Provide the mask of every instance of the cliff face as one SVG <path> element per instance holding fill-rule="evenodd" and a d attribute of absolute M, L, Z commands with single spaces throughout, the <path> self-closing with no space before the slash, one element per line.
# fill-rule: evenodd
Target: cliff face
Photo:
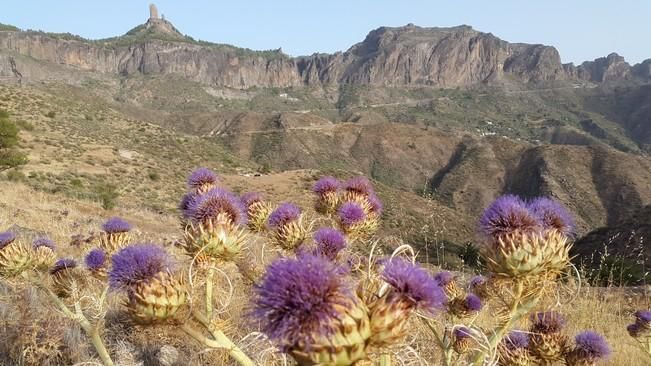
<path fill-rule="evenodd" d="M 440 87 L 453 87 L 504 81 L 507 74 L 525 83 L 571 79 L 601 82 L 615 80 L 648 79 L 651 72 L 646 64 L 637 65 L 633 68 L 616 54 L 577 66 L 562 65 L 558 51 L 550 46 L 508 43 L 489 33 L 478 32 L 467 26 L 448 28 L 423 28 L 411 25 L 394 28 L 383 27 L 369 33 L 364 41 L 353 46 L 346 52 L 329 55 L 319 54 L 305 57 L 291 58 L 280 53 L 255 52 L 222 45 L 206 45 L 191 41 L 181 35 L 170 23 L 166 22 L 166 32 L 157 32 L 160 27 L 147 23 L 130 31 L 120 43 L 120 38 L 109 41 L 92 41 L 72 40 L 36 32 L 0 32 L 0 54 L 5 56 L 0 62 L 0 77 L 15 77 L 16 71 L 27 78 L 43 74 L 30 69 L 36 66 L 13 56 L 26 56 L 35 60 L 89 71 L 118 75 L 151 74 L 172 74 L 206 84 L 244 89 L 252 87 L 281 87 L 349 83 L 382 86 L 425 85 Z"/>

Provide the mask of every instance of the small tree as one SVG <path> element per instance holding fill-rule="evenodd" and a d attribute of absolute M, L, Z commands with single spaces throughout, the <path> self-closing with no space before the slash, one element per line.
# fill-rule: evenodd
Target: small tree
<path fill-rule="evenodd" d="M 25 155 L 14 148 L 19 142 L 18 134 L 19 128 L 9 118 L 9 113 L 3 110 L 0 110 L 0 170 L 4 170 L 18 166 L 26 163 L 27 159 Z"/>

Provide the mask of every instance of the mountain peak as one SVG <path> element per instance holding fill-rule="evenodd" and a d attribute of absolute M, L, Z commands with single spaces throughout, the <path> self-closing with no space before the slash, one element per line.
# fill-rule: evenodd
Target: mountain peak
<path fill-rule="evenodd" d="M 165 16 L 161 14 L 160 16 L 157 8 L 155 4 L 150 4 L 149 6 L 150 16 L 146 23 L 140 25 L 127 32 L 127 35 L 135 36 L 144 35 L 162 35 L 167 37 L 165 38 L 177 38 L 181 39 L 186 37 L 169 21 L 165 19 Z"/>

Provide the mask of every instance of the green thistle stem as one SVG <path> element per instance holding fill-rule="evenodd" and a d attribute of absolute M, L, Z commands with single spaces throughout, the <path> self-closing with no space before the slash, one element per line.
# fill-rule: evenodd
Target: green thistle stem
<path fill-rule="evenodd" d="M 425 318 L 421 318 L 425 324 L 429 327 L 435 337 L 437 344 L 443 353 L 442 362 L 442 366 L 452 366 L 453 349 L 449 346 L 446 346 L 446 342 L 443 337 L 440 336 L 436 328 L 429 320 Z"/>
<path fill-rule="evenodd" d="M 213 281 L 215 269 L 212 263 L 207 273 L 206 282 L 206 316 L 208 319 L 212 319 L 213 309 Z"/>
<path fill-rule="evenodd" d="M 63 301 L 47 287 L 39 283 L 36 283 L 37 286 L 45 291 L 52 300 L 68 318 L 77 321 L 86 334 L 90 339 L 103 364 L 106 366 L 115 366 L 99 334 L 99 327 L 92 325 L 88 320 L 83 313 L 79 303 L 75 301 L 75 312 L 73 313 Z"/>
<path fill-rule="evenodd" d="M 380 357 L 379 362 L 379 366 L 391 366 L 392 364 L 392 359 L 390 354 L 382 354 Z"/>
<path fill-rule="evenodd" d="M 187 323 L 181 324 L 181 329 L 197 341 L 210 348 L 219 349 L 224 349 L 228 350 L 230 356 L 238 362 L 242 366 L 255 366 L 255 363 L 239 348 L 222 332 L 218 330 L 212 330 L 211 333 L 215 339 L 210 339 L 206 337 Z"/>
<path fill-rule="evenodd" d="M 516 289 L 509 311 L 507 321 L 502 325 L 496 328 L 493 334 L 489 339 L 489 349 L 494 350 L 501 341 L 506 333 L 511 328 L 514 323 L 518 321 L 529 312 L 538 301 L 539 298 L 537 297 L 525 303 L 522 302 L 525 288 L 523 281 L 517 280 Z M 482 352 L 479 352 L 475 358 L 473 365 L 483 365 L 486 355 L 486 354 Z"/>

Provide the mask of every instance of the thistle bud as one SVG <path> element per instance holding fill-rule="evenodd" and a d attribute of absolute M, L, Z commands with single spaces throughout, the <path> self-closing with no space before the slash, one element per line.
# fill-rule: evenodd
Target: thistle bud
<path fill-rule="evenodd" d="M 348 275 L 343 268 L 325 258 L 308 254 L 300 254 L 296 259 L 284 258 L 278 259 L 269 266 L 260 286 L 255 289 L 252 317 L 261 322 L 262 331 L 284 352 L 292 355 L 299 365 L 321 365 L 344 366 L 352 365 L 367 358 L 366 349 L 371 333 L 367 307 L 355 295 L 350 285 Z"/>
<path fill-rule="evenodd" d="M 323 214 L 330 215 L 335 213 L 339 202 L 339 191 L 341 187 L 341 183 L 335 178 L 330 176 L 326 176 L 318 180 L 313 187 L 313 191 L 316 195 L 315 206 L 316 211 Z"/>
<path fill-rule="evenodd" d="M 604 338 L 600 335 L 592 331 L 585 331 L 575 336 L 575 347 L 566 355 L 565 360 L 568 366 L 595 366 L 600 361 L 608 358 L 612 351 Z"/>
<path fill-rule="evenodd" d="M 171 259 L 164 249 L 156 245 L 150 244 L 140 244 L 125 247 L 112 257 L 112 268 L 108 275 L 109 279 L 109 284 L 112 289 L 125 291 L 127 295 L 125 305 L 133 319 L 137 322 L 146 324 L 174 319 L 180 309 L 186 302 L 187 291 L 182 282 L 171 273 Z"/>
<path fill-rule="evenodd" d="M 102 226 L 103 231 L 100 235 L 100 246 L 108 253 L 114 253 L 129 244 L 130 238 L 129 232 L 131 231 L 132 225 L 121 218 L 117 217 L 111 217 Z"/>
<path fill-rule="evenodd" d="M 529 342 L 529 335 L 521 331 L 511 331 L 508 335 L 504 337 L 498 346 L 498 353 L 499 365 L 504 366 L 532 366 L 533 360 L 528 350 Z"/>
<path fill-rule="evenodd" d="M 555 274 L 563 270 L 569 264 L 569 250 L 568 237 L 555 227 L 560 227 L 565 211 L 559 211 L 554 217 L 554 212 L 550 211 L 548 206 L 543 210 L 540 203 L 533 208 L 537 211 L 533 213 L 525 202 L 515 196 L 508 195 L 499 198 L 490 206 L 486 210 L 480 221 L 480 227 L 486 239 L 486 244 L 482 249 L 488 269 L 498 276 L 503 276 L 511 278 L 549 274 Z M 546 221 L 541 221 L 540 217 L 544 217 Z"/>
<path fill-rule="evenodd" d="M 530 350 L 533 355 L 542 360 L 551 362 L 561 360 L 566 352 L 567 348 L 568 339 L 562 332 L 566 322 L 563 316 L 556 312 L 551 311 L 549 312 L 540 312 L 532 314 L 530 317 L 531 324 L 530 329 Z"/>
<path fill-rule="evenodd" d="M 446 295 L 449 300 L 452 300 L 456 298 L 462 297 L 463 291 L 459 287 L 456 280 L 454 275 L 450 272 L 446 271 L 442 271 L 437 273 L 434 277 L 434 279 L 440 287 L 444 289 Z"/>
<path fill-rule="evenodd" d="M 203 194 L 216 187 L 219 182 L 219 178 L 214 172 L 207 168 L 198 168 L 192 172 L 188 178 L 187 183 L 188 187 L 190 191 L 196 194 Z"/>
<path fill-rule="evenodd" d="M 50 239 L 46 237 L 41 237 L 34 240 L 32 244 L 32 248 L 34 252 L 33 257 L 34 266 L 39 270 L 46 270 L 52 266 L 56 259 L 55 250 L 55 243 Z"/>
<path fill-rule="evenodd" d="M 251 230 L 255 232 L 263 232 L 266 228 L 266 223 L 272 211 L 272 207 L 269 203 L 265 202 L 261 194 L 256 192 L 250 192 L 242 195 L 241 198 L 242 203 L 246 209 L 248 220 L 248 225 Z"/>
<path fill-rule="evenodd" d="M 400 258 L 392 258 L 386 262 L 381 277 L 391 288 L 369 305 L 371 317 L 372 343 L 378 346 L 384 346 L 396 343 L 407 333 L 406 325 L 412 312 L 418 310 L 432 314 L 443 307 L 446 300 L 444 291 L 432 277 L 422 268 Z"/>
<path fill-rule="evenodd" d="M 449 302 L 449 309 L 451 313 L 460 318 L 466 318 L 475 314 L 480 311 L 482 307 L 482 303 L 480 298 L 476 295 L 471 293 L 464 298 L 460 297 L 455 298 Z"/>
<path fill-rule="evenodd" d="M 88 253 L 85 258 L 85 263 L 86 267 L 96 278 L 101 279 L 105 279 L 108 273 L 106 253 L 100 248 L 95 248 Z"/>
<path fill-rule="evenodd" d="M 647 337 L 651 338 L 651 311 L 647 310 L 647 311 L 640 310 L 635 312 L 635 322 L 627 327 L 627 330 L 630 336 L 634 338 Z"/>
<path fill-rule="evenodd" d="M 307 229 L 305 226 L 301 209 L 290 203 L 281 203 L 270 215 L 267 223 L 268 227 L 271 232 L 272 241 L 284 249 L 289 250 L 293 250 L 303 243 L 307 235 Z"/>
<path fill-rule="evenodd" d="M 247 235 L 241 227 L 247 223 L 246 211 L 240 200 L 230 192 L 219 188 L 214 188 L 193 200 L 187 211 L 190 218 L 190 222 L 185 229 L 185 239 L 184 248 L 189 256 L 196 257 L 199 262 L 204 262 L 210 259 L 219 260 L 232 260 L 238 255 Z"/>
<path fill-rule="evenodd" d="M 454 335 L 453 349 L 459 354 L 463 354 L 467 353 L 475 347 L 475 341 L 472 332 L 469 328 L 461 326 L 453 330 L 453 337 Z"/>
<path fill-rule="evenodd" d="M 314 235 L 314 241 L 316 245 L 315 254 L 320 255 L 332 261 L 336 261 L 340 253 L 347 245 L 344 235 L 338 230 L 330 228 L 320 228 Z"/>
<path fill-rule="evenodd" d="M 50 274 L 52 278 L 54 291 L 60 298 L 68 298 L 77 286 L 77 279 L 79 278 L 75 270 L 77 266 L 77 262 L 75 260 L 68 258 L 63 258 L 56 261 L 50 270 Z"/>
<path fill-rule="evenodd" d="M 468 290 L 478 296 L 483 300 L 489 299 L 492 295 L 493 290 L 491 288 L 490 284 L 489 279 L 481 275 L 477 275 L 471 279 L 468 286 Z"/>
<path fill-rule="evenodd" d="M 33 256 L 34 254 L 32 248 L 19 242 L 15 242 L 15 234 L 11 232 L 0 233 L 0 275 L 8 277 L 16 276 L 29 269 L 34 265 L 33 260 Z"/>

